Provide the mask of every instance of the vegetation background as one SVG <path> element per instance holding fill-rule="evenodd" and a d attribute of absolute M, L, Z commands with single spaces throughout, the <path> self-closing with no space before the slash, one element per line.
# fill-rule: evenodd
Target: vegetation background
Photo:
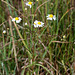
<path fill-rule="evenodd" d="M 73 0 L 0 0 L 0 75 L 74 75 L 75 67 L 75 29 L 75 23 L 74 18 L 75 20 L 75 9 L 74 11 L 75 5 L 75 1 Z M 33 23 L 36 19 L 37 20 L 44 22 L 44 26 L 41 28 L 35 28 L 33 27 Z M 48 21 L 46 17 L 49 14 L 55 14 L 56 16 L 56 21 Z M 15 23 L 10 20 L 15 17 L 18 16 L 22 18 L 22 22 L 18 24 Z M 31 9 L 27 6 L 24 4 L 29 1 L 32 1 L 34 4 Z M 6 30 L 6 34 L 3 34 L 3 30 Z M 65 38 L 62 37 L 65 35 Z M 27 23 L 27 25 L 24 24 Z"/>

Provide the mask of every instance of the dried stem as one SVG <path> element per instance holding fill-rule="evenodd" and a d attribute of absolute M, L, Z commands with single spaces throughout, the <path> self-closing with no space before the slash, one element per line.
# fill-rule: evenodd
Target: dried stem
<path fill-rule="evenodd" d="M 32 55 L 29 51 L 29 49 L 26 44 L 24 40 L 22 40 L 22 42 L 24 45 L 26 49 L 26 50 L 30 56 L 31 58 L 32 56 Z M 21 35 L 17 26 L 15 22 L 13 22 L 18 34 L 19 35 L 21 39 L 23 39 L 22 35 Z M 11 15 L 10 18 L 12 19 Z"/>
<path fill-rule="evenodd" d="M 19 70 L 17 58 L 16 50 L 14 38 L 13 36 L 12 38 L 13 43 L 12 41 L 13 45 L 14 52 L 15 58 L 15 60 L 17 68 L 18 73 L 19 71 Z M 12 37 L 13 35 L 12 26 L 11 21 L 9 17 L 9 22 L 11 35 Z"/>

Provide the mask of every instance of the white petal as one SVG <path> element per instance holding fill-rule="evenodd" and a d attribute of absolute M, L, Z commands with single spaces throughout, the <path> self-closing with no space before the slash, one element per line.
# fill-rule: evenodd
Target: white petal
<path fill-rule="evenodd" d="M 55 14 L 53 17 L 54 20 L 56 20 Z"/>
<path fill-rule="evenodd" d="M 28 6 L 29 6 L 29 4 L 25 4 Z"/>
<path fill-rule="evenodd" d="M 36 24 L 39 22 L 36 20 L 33 22 Z"/>
<path fill-rule="evenodd" d="M 40 24 L 42 25 L 38 25 L 40 26 L 44 26 L 44 23 Z"/>
<path fill-rule="evenodd" d="M 20 23 L 22 21 L 20 20 L 16 20 L 16 23 Z"/>
<path fill-rule="evenodd" d="M 45 16 L 48 17 L 50 16 Z"/>
<path fill-rule="evenodd" d="M 32 6 L 33 5 L 30 5 L 30 9 Z"/>
<path fill-rule="evenodd" d="M 47 20 L 52 20 L 52 18 L 47 18 Z"/>
<path fill-rule="evenodd" d="M 42 22 L 41 24 L 43 25 L 45 23 Z"/>
<path fill-rule="evenodd" d="M 45 25 L 39 25 L 39 27 L 43 27 Z"/>
<path fill-rule="evenodd" d="M 19 20 L 23 20 L 20 18 L 19 16 Z"/>
<path fill-rule="evenodd" d="M 29 2 L 25 3 L 26 5 L 30 5 L 27 3 Z"/>
<path fill-rule="evenodd" d="M 34 27 L 38 27 L 38 25 L 34 25 Z"/>
<path fill-rule="evenodd" d="M 15 18 L 12 18 L 12 21 L 15 21 Z"/>

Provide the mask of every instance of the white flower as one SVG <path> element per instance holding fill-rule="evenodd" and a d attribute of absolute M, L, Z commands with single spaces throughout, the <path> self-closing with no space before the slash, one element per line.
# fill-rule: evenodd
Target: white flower
<path fill-rule="evenodd" d="M 3 34 L 7 33 L 6 32 L 6 30 L 3 30 Z"/>
<path fill-rule="evenodd" d="M 63 38 L 65 39 L 66 37 L 64 34 Z"/>
<path fill-rule="evenodd" d="M 27 10 L 27 8 L 24 9 Z"/>
<path fill-rule="evenodd" d="M 39 22 L 36 20 L 34 22 L 34 27 L 38 27 L 37 23 Z"/>
<path fill-rule="evenodd" d="M 6 29 L 9 30 L 9 28 Z"/>
<path fill-rule="evenodd" d="M 56 16 L 52 14 L 47 14 L 49 15 L 45 17 L 47 17 L 47 20 L 56 20 Z"/>
<path fill-rule="evenodd" d="M 30 9 L 32 7 L 33 3 L 34 2 L 29 2 L 25 3 L 27 6 L 30 6 Z"/>
<path fill-rule="evenodd" d="M 20 23 L 22 19 L 20 17 L 16 17 L 12 19 L 12 21 L 16 21 L 16 23 Z"/>
<path fill-rule="evenodd" d="M 27 23 L 24 24 L 27 25 Z"/>
<path fill-rule="evenodd" d="M 44 25 L 44 23 L 40 21 L 35 20 L 34 22 L 34 26 L 35 28 L 38 27 L 43 27 Z"/>

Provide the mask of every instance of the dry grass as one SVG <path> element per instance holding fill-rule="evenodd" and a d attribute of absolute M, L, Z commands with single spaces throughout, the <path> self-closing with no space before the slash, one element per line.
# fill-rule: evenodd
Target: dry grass
<path fill-rule="evenodd" d="M 29 0 L 0 0 L 0 75 L 74 75 L 75 71 L 75 50 L 75 34 L 74 36 L 75 30 L 75 21 L 74 23 L 75 15 L 75 3 L 74 5 L 75 1 L 73 0 L 37 0 L 31 0 L 34 4 L 31 9 L 27 6 L 24 4 Z M 35 20 L 38 20 L 44 22 L 44 26 L 40 28 L 34 28 L 33 24 Z M 55 14 L 56 16 L 56 20 L 54 21 L 48 21 L 46 17 L 49 14 Z M 17 16 L 22 18 L 22 19 L 21 23 L 18 24 L 14 22 L 12 22 L 12 17 L 17 17 Z M 3 34 L 3 30 L 6 30 L 6 34 Z M 65 35 L 65 38 L 62 37 Z M 26 7 L 27 9 L 27 10 L 25 9 Z M 24 24 L 27 23 L 27 25 Z"/>

